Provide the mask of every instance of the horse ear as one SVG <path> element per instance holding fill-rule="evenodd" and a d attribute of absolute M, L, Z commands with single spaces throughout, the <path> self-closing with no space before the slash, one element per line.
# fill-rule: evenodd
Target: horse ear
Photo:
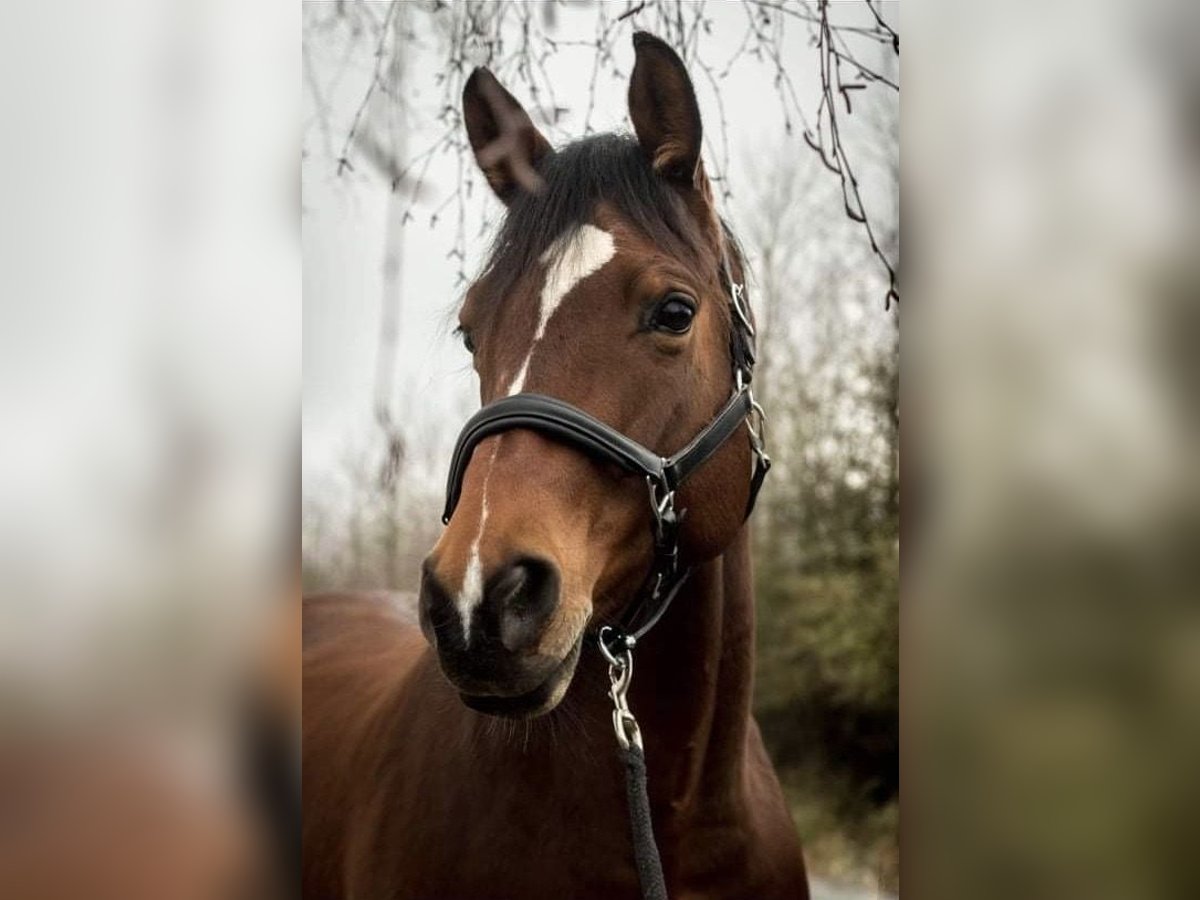
<path fill-rule="evenodd" d="M 535 193 L 542 188 L 543 182 L 536 170 L 538 163 L 553 151 L 549 143 L 537 129 L 520 103 L 505 89 L 488 69 L 480 67 L 474 70 L 464 86 L 463 97 L 464 120 L 468 138 L 477 162 L 494 192 L 506 204 L 511 203 L 521 189 Z"/>
<path fill-rule="evenodd" d="M 658 173 L 685 186 L 705 189 L 700 161 L 702 137 L 701 117 L 693 86 L 683 62 L 671 47 L 657 37 L 645 32 L 636 32 L 633 38 L 636 59 L 629 87 L 628 102 L 634 129 L 643 151 Z"/>

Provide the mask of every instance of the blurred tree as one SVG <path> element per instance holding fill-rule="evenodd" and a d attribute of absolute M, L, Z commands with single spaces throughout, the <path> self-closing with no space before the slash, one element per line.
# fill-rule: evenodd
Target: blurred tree
<path fill-rule="evenodd" d="M 854 249 L 850 222 L 835 213 L 841 197 L 810 160 L 798 161 L 785 144 L 765 164 L 744 200 L 744 238 L 757 279 L 752 297 L 762 325 L 760 392 L 770 412 L 770 448 L 776 462 L 754 521 L 759 628 L 756 712 L 803 832 L 841 838 L 836 847 L 810 849 L 814 855 L 848 856 L 894 888 L 898 878 L 898 667 L 899 415 L 898 328 L 894 311 L 881 318 L 871 310 L 877 286 L 868 255 Z M 896 139 L 887 113 L 879 117 L 878 177 L 896 178 L 887 143 Z M 893 225 L 879 229 L 880 240 L 898 245 L 898 229 Z M 830 860 L 816 859 L 818 868 L 830 868 Z"/>
<path fill-rule="evenodd" d="M 899 299 L 894 256 L 890 256 L 875 216 L 866 207 L 850 120 L 856 105 L 884 90 L 894 103 L 898 96 L 899 36 L 888 21 L 896 16 L 895 5 L 870 2 L 833 4 L 825 0 L 743 0 L 744 31 L 732 58 L 724 55 L 726 42 L 714 40 L 714 18 L 706 4 L 648 0 L 595 4 L 595 38 L 585 41 L 558 38 L 559 3 L 420 0 L 385 4 L 310 3 L 305 7 L 305 82 L 312 112 L 305 127 L 318 129 L 321 150 L 340 177 L 352 173 L 363 160 L 408 200 L 400 220 L 413 221 L 416 200 L 430 197 L 426 174 L 434 157 L 451 153 L 459 159 L 459 178 L 430 214 L 431 227 L 444 215 L 456 216 L 457 238 L 451 254 L 466 265 L 465 199 L 474 189 L 474 173 L 458 107 L 463 85 L 475 65 L 485 65 L 522 98 L 534 121 L 555 140 L 568 107 L 561 104 L 546 65 L 549 58 L 567 49 L 591 56 L 591 74 L 582 125 L 583 134 L 592 134 L 596 93 L 602 82 L 621 78 L 613 48 L 635 30 L 651 30 L 676 48 L 692 70 L 696 83 L 710 86 L 717 104 L 716 122 L 708 122 L 708 167 L 712 179 L 728 201 L 729 135 L 720 84 L 736 66 L 752 66 L 770 73 L 786 134 L 798 134 L 839 186 L 844 214 L 856 224 L 885 276 L 885 306 Z M 344 76 L 349 60 L 370 48 L 373 71 L 336 154 L 328 98 Z M 406 45 L 422 43 L 433 36 L 447 64 L 406 85 L 401 64 Z M 331 84 L 321 84 L 312 61 L 310 47 L 344 47 L 345 57 Z M 816 107 L 806 110 L 797 89 L 803 67 L 815 67 L 820 83 Z M 804 28 L 811 57 L 789 54 L 785 42 L 789 29 Z M 410 132 L 437 135 L 411 154 L 405 136 Z M 422 90 L 439 98 L 431 119 L 417 99 Z M 407 128 L 394 129 L 394 108 L 400 106 L 409 117 Z"/>

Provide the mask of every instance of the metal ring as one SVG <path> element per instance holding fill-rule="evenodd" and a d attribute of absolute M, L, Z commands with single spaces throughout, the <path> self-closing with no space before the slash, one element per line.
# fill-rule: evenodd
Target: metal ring
<path fill-rule="evenodd" d="M 631 668 L 632 660 L 631 649 L 636 641 L 628 635 L 622 635 L 622 641 L 625 649 L 618 655 L 614 655 L 611 651 L 605 635 L 614 633 L 614 627 L 605 625 L 600 628 L 597 636 L 597 640 L 602 654 L 611 666 L 620 670 Z"/>
<path fill-rule="evenodd" d="M 624 667 L 610 666 L 609 672 L 611 687 L 610 694 L 618 708 L 626 708 L 626 698 L 632 678 L 632 665 L 628 664 Z"/>

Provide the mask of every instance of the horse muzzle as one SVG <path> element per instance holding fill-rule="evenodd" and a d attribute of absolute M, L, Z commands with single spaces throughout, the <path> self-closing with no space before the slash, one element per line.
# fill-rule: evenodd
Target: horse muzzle
<path fill-rule="evenodd" d="M 579 638 L 564 656 L 543 649 L 544 637 L 560 607 L 560 574 L 555 564 L 532 556 L 516 556 L 483 579 L 476 597 L 467 588 L 455 594 L 447 589 L 432 557 L 424 563 L 419 605 L 421 628 L 438 653 L 441 670 L 469 707 L 488 714 L 526 717 L 547 711 L 559 702 L 574 671 L 581 643 Z"/>

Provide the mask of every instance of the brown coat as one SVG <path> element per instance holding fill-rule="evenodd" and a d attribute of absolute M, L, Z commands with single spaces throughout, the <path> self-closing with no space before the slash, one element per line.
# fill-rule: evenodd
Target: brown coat
<path fill-rule="evenodd" d="M 493 719 L 467 709 L 438 670 L 436 658 L 404 613 L 381 595 L 340 595 L 307 600 L 304 700 L 304 896 L 310 900 L 341 898 L 637 898 L 638 891 L 603 661 L 589 646 L 563 703 L 547 716 L 525 722 Z M 753 630 L 745 533 L 725 556 L 701 568 L 654 633 L 638 650 L 630 701 L 645 736 L 655 831 L 672 900 L 688 898 L 805 898 L 807 891 L 800 849 L 779 786 L 750 713 Z"/>

